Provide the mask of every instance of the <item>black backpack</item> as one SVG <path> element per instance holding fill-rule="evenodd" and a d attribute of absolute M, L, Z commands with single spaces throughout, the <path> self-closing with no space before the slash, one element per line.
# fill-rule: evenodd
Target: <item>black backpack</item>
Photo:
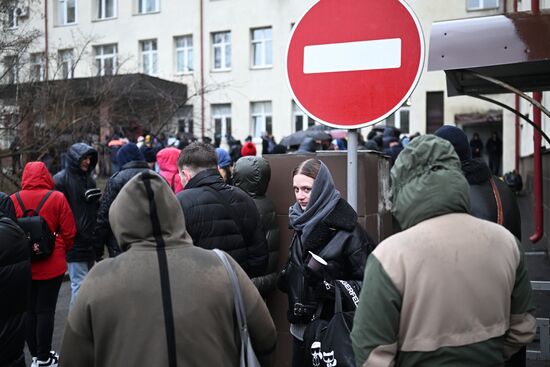
<path fill-rule="evenodd" d="M 56 234 L 51 232 L 47 223 L 44 218 L 39 215 L 40 210 L 53 191 L 51 190 L 47 192 L 38 205 L 36 209 L 26 209 L 21 199 L 19 192 L 16 193 L 16 198 L 23 212 L 23 217 L 18 218 L 18 223 L 24 232 L 28 240 L 32 261 L 44 259 L 50 256 L 53 252 L 55 245 Z"/>

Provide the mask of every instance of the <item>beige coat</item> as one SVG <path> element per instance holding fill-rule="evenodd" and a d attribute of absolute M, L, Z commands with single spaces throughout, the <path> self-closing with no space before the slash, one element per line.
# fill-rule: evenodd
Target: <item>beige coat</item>
<path fill-rule="evenodd" d="M 127 183 L 111 206 L 109 215 L 113 231 L 119 244 L 128 250 L 118 257 L 102 261 L 93 268 L 84 281 L 69 315 L 61 351 L 61 365 L 70 367 L 169 366 L 169 344 L 174 345 L 177 366 L 238 366 L 239 349 L 234 318 L 233 296 L 228 276 L 221 262 L 213 252 L 193 246 L 192 241 L 186 230 L 182 211 L 171 189 L 161 177 L 151 172 L 146 172 L 135 177 Z M 276 342 L 276 331 L 266 306 L 252 283 L 236 262 L 232 262 L 237 271 L 247 313 L 247 319 L 253 345 L 263 365 L 270 365 Z M 170 338 L 170 330 L 174 331 L 174 338 Z M 155 231 L 154 223 L 160 223 Z"/>

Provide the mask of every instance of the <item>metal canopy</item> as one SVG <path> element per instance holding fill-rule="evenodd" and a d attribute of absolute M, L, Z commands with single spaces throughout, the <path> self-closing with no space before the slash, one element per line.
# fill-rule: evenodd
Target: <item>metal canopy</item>
<path fill-rule="evenodd" d="M 539 13 L 523 12 L 511 14 L 436 22 L 432 27 L 428 65 L 428 71 L 444 70 L 446 74 L 448 95 L 509 93 L 509 91 L 501 86 L 476 77 L 472 72 L 491 77 L 511 85 L 524 92 L 550 90 L 550 48 L 547 43 L 550 38 L 550 10 L 543 10 Z"/>

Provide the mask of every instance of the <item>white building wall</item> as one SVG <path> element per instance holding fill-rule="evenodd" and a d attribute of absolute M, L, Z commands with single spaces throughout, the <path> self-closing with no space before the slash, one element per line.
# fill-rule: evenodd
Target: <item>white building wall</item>
<path fill-rule="evenodd" d="M 251 102 L 268 101 L 272 102 L 273 134 L 277 140 L 292 132 L 293 128 L 291 95 L 287 86 L 284 62 L 286 49 L 291 32 L 291 26 L 317 0 L 204 0 L 204 28 L 205 116 L 205 135 L 213 136 L 210 104 L 226 103 L 231 104 L 233 135 L 240 140 L 252 133 L 250 110 Z M 48 34 L 50 55 L 55 55 L 58 50 L 73 47 L 78 50 L 84 48 L 83 57 L 76 68 L 74 77 L 86 77 L 95 75 L 93 46 L 112 43 L 118 44 L 120 73 L 131 73 L 140 71 L 139 40 L 157 39 L 158 51 L 158 77 L 188 84 L 191 99 L 189 103 L 194 106 L 195 136 L 201 136 L 201 98 L 195 95 L 200 84 L 200 1 L 160 0 L 160 11 L 152 14 L 137 15 L 137 1 L 118 0 L 116 18 L 106 20 L 95 20 L 95 0 L 78 0 L 78 21 L 75 25 L 59 26 L 57 19 L 57 0 L 48 1 Z M 466 10 L 466 0 L 447 1 L 409 0 L 422 25 L 428 53 L 432 22 L 475 16 L 494 15 L 503 9 L 470 12 Z M 444 72 L 425 72 L 410 100 L 410 132 L 426 133 L 426 93 L 432 91 L 447 91 Z M 257 70 L 251 68 L 251 28 L 272 27 L 273 67 Z M 231 31 L 232 51 L 232 66 L 230 71 L 217 72 L 212 70 L 212 46 L 211 33 L 220 31 Z M 453 97 L 444 99 L 444 122 L 453 124 L 456 113 L 480 112 L 497 108 L 491 104 L 468 97 Z M 174 36 L 193 34 L 194 70 L 190 75 L 176 75 Z M 504 149 L 503 167 L 505 172 L 513 168 L 514 160 L 514 116 L 505 111 L 503 126 L 503 141 L 505 146 L 513 149 Z M 25 22 L 44 32 L 43 3 L 34 1 L 30 18 Z M 522 138 L 522 155 L 533 151 L 527 137 L 530 127 L 524 124 Z M 513 107 L 514 100 L 512 95 L 495 97 Z M 42 38 L 33 46 L 33 52 L 44 50 L 44 39 Z M 56 56 L 50 57 L 50 77 L 54 73 Z M 521 1 L 519 10 L 527 10 L 530 5 L 528 1 Z M 550 0 L 542 0 L 541 7 L 550 7 Z M 508 1 L 508 10 L 512 9 L 512 1 Z M 521 111 L 528 112 L 525 105 Z M 426 53 L 425 71 L 428 58 Z"/>

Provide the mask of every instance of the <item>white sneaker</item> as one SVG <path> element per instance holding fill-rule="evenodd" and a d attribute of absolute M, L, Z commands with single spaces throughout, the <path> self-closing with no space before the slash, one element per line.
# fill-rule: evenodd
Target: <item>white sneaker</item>
<path fill-rule="evenodd" d="M 55 351 L 50 351 L 50 357 L 46 360 L 45 361 L 41 360 L 36 360 L 36 366 L 37 367 L 58 367 L 59 356 L 58 355 Z M 36 367 L 35 366 L 31 366 L 34 367 Z"/>
<path fill-rule="evenodd" d="M 31 367 L 37 367 L 37 357 L 32 357 L 32 360 Z"/>

